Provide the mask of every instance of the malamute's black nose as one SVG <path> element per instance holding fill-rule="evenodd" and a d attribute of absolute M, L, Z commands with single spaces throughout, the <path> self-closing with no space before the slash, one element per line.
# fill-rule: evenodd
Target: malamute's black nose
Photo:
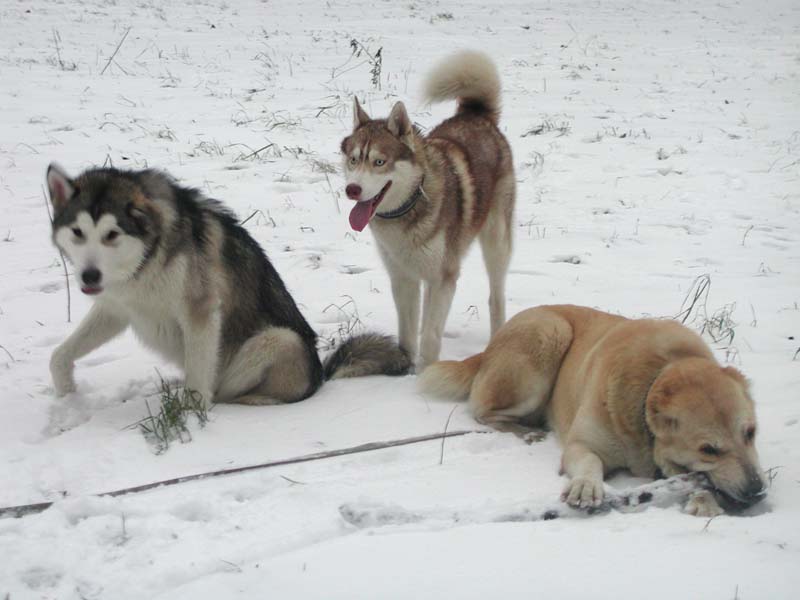
<path fill-rule="evenodd" d="M 81 275 L 81 279 L 85 285 L 90 286 L 97 285 L 101 280 L 102 276 L 100 271 L 96 268 L 92 267 L 83 271 Z"/>
<path fill-rule="evenodd" d="M 350 184 L 346 186 L 346 194 L 350 199 L 354 200 L 358 200 L 361 196 L 362 190 L 361 186 L 354 184 Z"/>

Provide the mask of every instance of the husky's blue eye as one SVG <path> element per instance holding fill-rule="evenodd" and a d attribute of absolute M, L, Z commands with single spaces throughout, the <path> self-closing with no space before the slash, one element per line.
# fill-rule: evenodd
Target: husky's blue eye
<path fill-rule="evenodd" d="M 374 161 L 374 165 L 379 167 L 384 165 L 386 161 L 382 159 L 377 159 Z"/>
<path fill-rule="evenodd" d="M 357 161 L 357 160 L 355 157 L 350 157 L 349 162 L 350 165 L 355 165 Z"/>
<path fill-rule="evenodd" d="M 81 229 L 79 228 L 72 228 L 72 231 L 76 238 L 83 238 L 83 233 Z"/>

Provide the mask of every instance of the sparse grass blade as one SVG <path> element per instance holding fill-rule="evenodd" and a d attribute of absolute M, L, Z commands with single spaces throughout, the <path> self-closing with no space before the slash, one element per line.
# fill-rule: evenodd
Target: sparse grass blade
<path fill-rule="evenodd" d="M 161 376 L 158 394 L 160 403 L 158 412 L 154 414 L 149 404 L 146 400 L 148 415 L 131 427 L 138 427 L 147 440 L 154 445 L 156 454 L 163 454 L 175 440 L 185 444 L 193 439 L 187 423 L 190 416 L 194 417 L 201 428 L 209 422 L 208 411 L 206 404 L 201 394 L 194 390 L 174 386 Z"/>
<path fill-rule="evenodd" d="M 734 358 L 738 354 L 731 345 L 735 336 L 735 328 L 738 324 L 731 318 L 736 308 L 736 303 L 729 303 L 717 309 L 709 315 L 708 308 L 708 301 L 711 284 L 711 278 L 707 273 L 696 277 L 683 301 L 679 311 L 673 318 L 679 320 L 682 324 L 694 326 L 701 334 L 706 334 L 717 344 L 725 343 L 728 359 Z"/>

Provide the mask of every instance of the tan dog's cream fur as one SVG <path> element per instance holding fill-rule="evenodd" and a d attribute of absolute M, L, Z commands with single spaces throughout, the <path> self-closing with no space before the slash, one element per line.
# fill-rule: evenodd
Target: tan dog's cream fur
<path fill-rule="evenodd" d="M 587 308 L 565 305 L 530 308 L 513 317 L 498 331 L 484 352 L 462 361 L 444 361 L 432 364 L 419 378 L 422 390 L 446 396 L 467 396 L 477 420 L 506 427 L 525 420 L 545 418 L 558 435 L 563 446 L 562 469 L 570 478 L 562 498 L 574 506 L 589 507 L 598 505 L 603 497 L 603 475 L 617 469 L 628 469 L 636 476 L 672 475 L 689 471 L 704 471 L 721 497 L 739 507 L 753 504 L 764 496 L 764 482 L 754 442 L 756 421 L 746 379 L 734 368 L 720 366 L 700 337 L 682 325 L 670 320 L 632 320 Z M 722 512 L 713 494 L 706 492 L 695 495 L 685 509 L 692 514 L 711 516 Z"/>

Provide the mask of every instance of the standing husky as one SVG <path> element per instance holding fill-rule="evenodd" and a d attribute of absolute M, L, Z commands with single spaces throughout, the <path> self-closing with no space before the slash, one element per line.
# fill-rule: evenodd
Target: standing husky
<path fill-rule="evenodd" d="M 73 334 L 53 352 L 50 368 L 58 396 L 74 391 L 74 362 L 131 327 L 141 340 L 186 371 L 186 388 L 200 394 L 207 405 L 213 401 L 264 404 L 299 401 L 316 392 L 324 378 L 406 373 L 411 361 L 389 338 L 369 334 L 348 339 L 322 366 L 316 351 L 316 336 L 258 244 L 220 202 L 204 198 L 199 191 L 178 186 L 168 175 L 152 170 L 126 172 L 107 168 L 90 169 L 73 180 L 51 163 L 46 176 L 54 212 L 53 241 L 71 260 L 82 292 L 95 297 L 94 306 Z"/>
<path fill-rule="evenodd" d="M 447 59 L 431 72 L 424 90 L 428 101 L 459 100 L 456 115 L 441 123 L 424 138 L 413 126 L 402 102 L 396 103 L 387 119 L 371 119 L 354 99 L 354 132 L 341 143 L 345 167 L 347 197 L 356 201 L 349 218 L 352 228 L 361 232 L 369 223 L 391 280 L 398 317 L 400 346 L 415 359 L 418 347 L 420 291 L 421 282 L 425 282 L 419 369 L 438 359 L 445 322 L 451 306 L 462 259 L 474 238 L 478 235 L 489 277 L 491 330 L 493 335 L 505 321 L 505 279 L 511 252 L 511 225 L 515 196 L 515 181 L 510 146 L 498 128 L 500 85 L 498 74 L 490 59 L 481 53 L 465 51 Z"/>

